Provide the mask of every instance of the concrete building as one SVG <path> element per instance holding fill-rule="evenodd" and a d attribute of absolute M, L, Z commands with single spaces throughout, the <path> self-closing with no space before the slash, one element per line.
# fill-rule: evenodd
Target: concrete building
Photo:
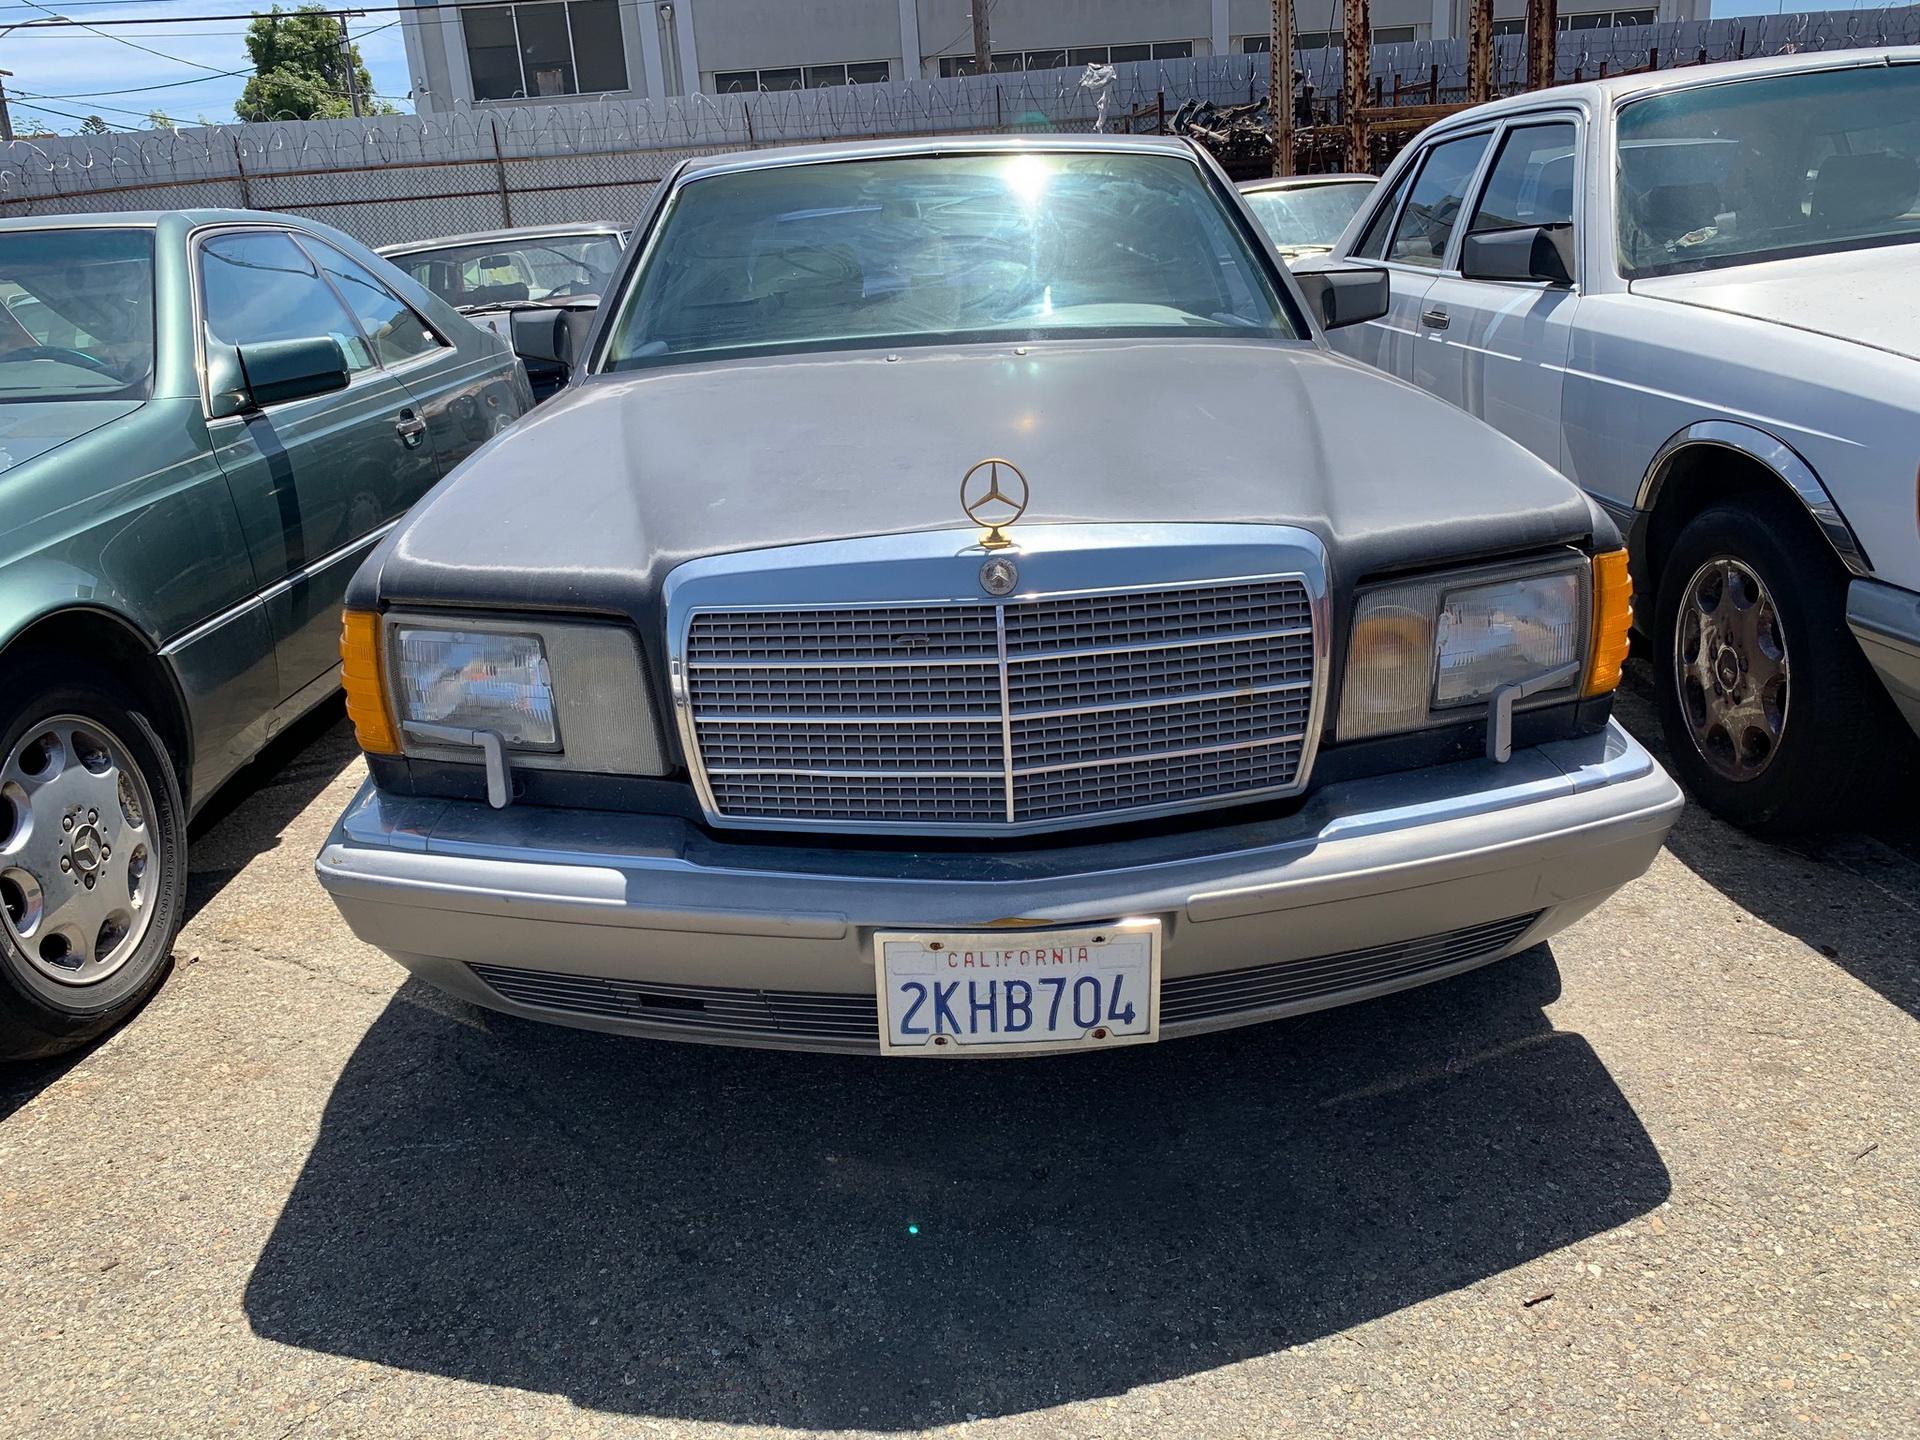
<path fill-rule="evenodd" d="M 873 83 L 974 73 L 970 0 L 553 0 L 487 5 L 404 0 L 415 9 L 402 20 L 417 109 L 426 114 L 475 105 L 558 102 L 609 95 L 627 98 Z M 1269 0 L 994 0 L 990 15 L 993 69 L 1002 72 L 1268 50 Z M 1464 35 L 1466 0 L 1372 0 L 1371 19 L 1378 44 Z M 1707 18 L 1708 0 L 1561 0 L 1560 24 L 1571 29 Z M 1295 0 L 1301 49 L 1336 41 L 1342 26 L 1342 0 Z M 1496 29 L 1518 29 L 1526 0 L 1495 0 Z"/>

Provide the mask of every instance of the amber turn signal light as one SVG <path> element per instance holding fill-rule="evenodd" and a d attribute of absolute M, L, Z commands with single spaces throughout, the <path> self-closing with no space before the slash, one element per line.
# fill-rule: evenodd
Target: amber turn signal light
<path fill-rule="evenodd" d="M 1593 614 L 1592 639 L 1584 695 L 1591 696 L 1609 693 L 1618 687 L 1629 648 L 1632 619 L 1632 587 L 1625 549 L 1597 554 L 1592 559 L 1593 587 Z"/>
<path fill-rule="evenodd" d="M 402 752 L 383 680 L 379 616 L 371 612 L 348 610 L 343 613 L 342 654 L 342 682 L 346 697 L 346 708 L 361 749 L 368 754 L 396 755 Z"/>

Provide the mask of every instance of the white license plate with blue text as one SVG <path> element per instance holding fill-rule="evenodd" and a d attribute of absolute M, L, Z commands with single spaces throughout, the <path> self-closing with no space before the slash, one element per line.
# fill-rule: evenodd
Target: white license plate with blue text
<path fill-rule="evenodd" d="M 874 937 L 882 1053 L 941 1057 L 1015 1054 L 1103 1048 L 1158 1040 L 1161 924 L 1149 918 L 1067 930 L 903 933 L 881 933 Z"/>

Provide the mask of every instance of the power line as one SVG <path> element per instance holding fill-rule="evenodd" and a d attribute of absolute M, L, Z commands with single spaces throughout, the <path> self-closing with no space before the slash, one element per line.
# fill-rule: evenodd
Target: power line
<path fill-rule="evenodd" d="M 91 24 L 74 20 L 32 0 L 24 0 L 31 8 L 41 11 L 63 22 L 100 35 L 105 38 L 168 61 L 219 73 L 218 68 L 164 53 L 133 41 L 101 31 Z M 109 20 L 103 23 L 115 23 Z"/>
<path fill-rule="evenodd" d="M 70 25 L 82 28 L 120 27 L 161 23 L 180 24 L 270 18 L 270 12 L 228 12 L 216 14 L 122 17 L 105 17 L 92 21 L 84 21 L 52 11 L 32 0 L 13 0 L 18 4 L 45 12 L 55 20 L 22 22 L 18 34 Z M 318 12 L 327 15 L 345 14 L 356 17 L 381 14 L 412 15 L 423 24 L 447 19 L 435 11 L 450 12 L 455 16 L 461 11 L 537 3 L 541 0 L 455 0 L 455 3 L 421 6 L 405 4 L 355 5 L 328 8 Z M 630 4 L 637 8 L 656 8 L 674 0 L 617 0 L 622 5 Z M 282 18 L 314 11 L 282 10 Z M 106 0 L 68 0 L 69 4 L 102 3 Z"/>

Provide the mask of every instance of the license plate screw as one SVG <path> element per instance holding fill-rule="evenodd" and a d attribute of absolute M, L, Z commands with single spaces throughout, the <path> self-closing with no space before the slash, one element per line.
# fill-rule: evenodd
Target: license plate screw
<path fill-rule="evenodd" d="M 1102 944 L 1106 942 L 1107 937 L 1103 935 L 1095 935 L 1090 943 L 1097 944 Z"/>
<path fill-rule="evenodd" d="M 933 1045 L 940 1047 L 944 1047 L 949 1043 L 947 1036 L 935 1036 L 933 1039 Z"/>
<path fill-rule="evenodd" d="M 1102 1040 L 1108 1038 L 1109 1032 L 1105 1026 L 1098 1026 L 1092 1032 L 1093 1039 Z"/>
<path fill-rule="evenodd" d="M 941 951 L 944 947 L 942 942 L 934 941 L 929 943 L 929 949 L 932 951 Z"/>

